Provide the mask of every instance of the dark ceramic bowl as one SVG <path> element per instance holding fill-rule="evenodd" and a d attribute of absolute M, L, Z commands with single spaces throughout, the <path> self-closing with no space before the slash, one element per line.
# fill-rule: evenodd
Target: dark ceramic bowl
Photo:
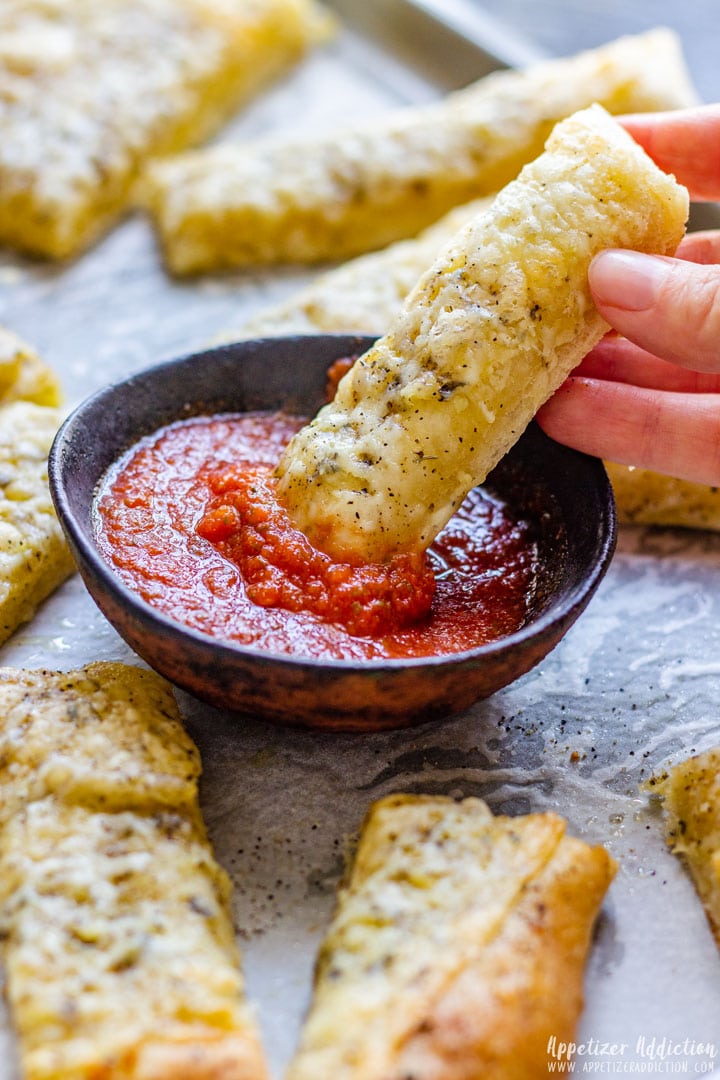
<path fill-rule="evenodd" d="M 490 477 L 487 485 L 510 501 L 512 508 L 538 517 L 540 568 L 537 593 L 529 621 L 518 631 L 491 644 L 460 653 L 423 659 L 365 661 L 327 661 L 270 654 L 257 648 L 221 641 L 178 623 L 153 608 L 126 587 L 97 550 L 93 525 L 93 499 L 104 472 L 136 441 L 175 419 L 203 413 L 283 408 L 310 416 L 323 404 L 327 369 L 335 359 L 365 351 L 372 339 L 327 335 L 246 341 L 163 363 L 99 392 L 79 407 L 60 429 L 50 456 L 50 484 L 55 506 L 87 587 L 101 610 L 130 646 L 152 667 L 194 695 L 217 706 L 285 723 L 343 730 L 367 730 L 396 727 L 447 716 L 500 689 L 529 670 L 555 646 L 589 602 L 611 559 L 615 540 L 615 516 L 611 489 L 601 462 L 555 444 L 533 424 Z M 546 524 L 542 508 L 555 507 Z M 558 544 L 558 525 L 567 539 Z"/>

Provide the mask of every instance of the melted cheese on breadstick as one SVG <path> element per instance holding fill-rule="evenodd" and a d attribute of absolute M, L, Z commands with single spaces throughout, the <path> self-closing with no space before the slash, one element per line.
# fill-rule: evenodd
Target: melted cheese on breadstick
<path fill-rule="evenodd" d="M 542 154 L 499 194 L 492 205 L 457 234 L 411 292 L 389 330 L 341 381 L 335 400 L 293 438 L 278 469 L 280 495 L 298 525 L 319 548 L 348 561 L 382 561 L 398 552 L 427 548 L 472 487 L 481 482 L 520 435 L 538 409 L 608 329 L 592 302 L 586 275 L 593 256 L 606 247 L 622 247 L 663 254 L 672 254 L 683 234 L 688 208 L 688 192 L 660 169 L 601 106 L 592 106 L 557 124 Z"/>

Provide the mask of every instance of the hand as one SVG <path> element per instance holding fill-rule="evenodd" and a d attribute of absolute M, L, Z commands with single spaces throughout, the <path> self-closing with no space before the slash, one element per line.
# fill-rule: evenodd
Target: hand
<path fill-rule="evenodd" d="M 720 486 L 720 231 L 688 234 L 672 259 L 626 251 L 605 251 L 596 257 L 589 270 L 589 283 L 597 307 L 614 330 L 590 353 L 538 415 L 539 424 L 551 437 L 585 452 L 617 462 L 645 467 L 684 479 Z M 620 121 L 663 169 L 674 173 L 695 200 L 720 199 L 720 104 L 673 113 L 629 116 Z"/>

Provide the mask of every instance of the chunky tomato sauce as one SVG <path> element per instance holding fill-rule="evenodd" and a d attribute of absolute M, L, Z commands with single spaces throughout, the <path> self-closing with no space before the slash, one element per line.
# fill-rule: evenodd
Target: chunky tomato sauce
<path fill-rule="evenodd" d="M 217 638 L 255 646 L 274 653 L 337 659 L 403 658 L 452 653 L 479 646 L 518 629 L 525 622 L 535 583 L 537 553 L 529 523 L 514 519 L 505 505 L 481 489 L 474 490 L 425 555 L 399 556 L 386 565 L 354 567 L 334 562 L 317 550 L 292 525 L 275 499 L 273 470 L 288 440 L 304 421 L 278 412 L 194 418 L 177 422 L 139 443 L 114 469 L 101 490 L 96 505 L 97 536 L 101 551 L 131 589 L 169 616 Z"/>
<path fill-rule="evenodd" d="M 277 485 L 271 466 L 241 463 L 209 477 L 209 485 L 215 496 L 196 530 L 240 569 L 248 599 L 259 606 L 314 613 L 327 622 L 337 623 L 354 635 L 383 637 L 428 615 L 436 582 L 426 553 L 398 555 L 383 565 L 351 565 L 340 563 L 314 548 L 304 534 L 295 528 L 276 496 Z"/>

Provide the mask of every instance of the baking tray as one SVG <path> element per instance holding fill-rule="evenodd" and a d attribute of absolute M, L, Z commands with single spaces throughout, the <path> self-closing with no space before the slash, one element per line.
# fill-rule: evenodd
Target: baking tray
<path fill-rule="evenodd" d="M 238 719 L 179 694 L 180 707 L 205 762 L 201 801 L 217 853 L 235 882 L 234 912 L 244 954 L 250 996 L 255 1003 L 275 1077 L 289 1058 L 309 996 L 315 951 L 330 916 L 347 851 L 370 801 L 396 791 L 482 796 L 496 812 L 559 811 L 574 833 L 592 843 L 605 843 L 621 865 L 603 910 L 588 971 L 582 1039 L 627 1045 L 611 1059 L 589 1052 L 577 1066 L 648 1064 L 641 1051 L 652 1039 L 689 1040 L 676 1071 L 700 1072 L 710 1058 L 698 1056 L 697 1045 L 719 1039 L 720 960 L 689 878 L 665 847 L 659 814 L 637 788 L 657 765 L 720 742 L 720 536 L 671 530 L 624 529 L 608 575 L 586 612 L 555 651 L 522 680 L 458 717 L 409 731 L 343 737 L 274 728 L 249 717 Z M 163 357 L 201 346 L 223 328 L 292 292 L 311 275 L 301 270 L 225 274 L 189 283 L 173 282 L 163 273 L 147 222 L 131 218 L 79 261 L 62 269 L 0 255 L 0 320 L 31 340 L 60 372 L 70 401 Z M 245 110 L 222 137 L 250 137 L 269 130 L 321 130 L 404 103 L 427 101 L 496 67 L 531 60 L 534 50 L 464 0 L 334 0 L 346 26 L 334 45 L 314 55 Z M 0 652 L 0 664 L 67 669 L 95 659 L 137 661 L 93 605 L 76 576 Z M 16 1080 L 12 1039 L 0 1017 L 0 1080 Z"/>

